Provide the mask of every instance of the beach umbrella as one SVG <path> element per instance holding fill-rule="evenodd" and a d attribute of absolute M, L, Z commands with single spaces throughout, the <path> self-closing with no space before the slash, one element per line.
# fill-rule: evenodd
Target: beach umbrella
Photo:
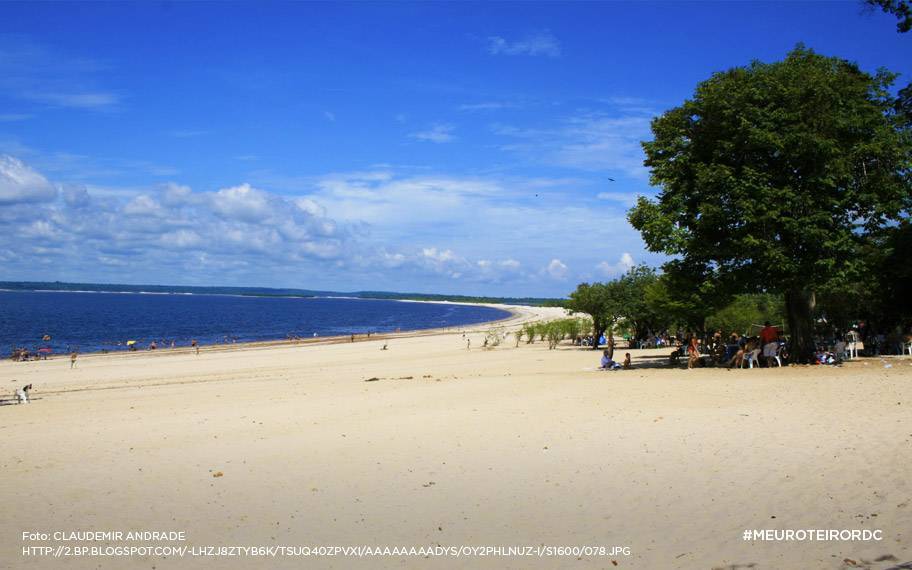
<path fill-rule="evenodd" d="M 134 340 L 128 340 L 126 344 L 128 345 L 126 346 L 132 346 L 136 344 L 136 341 Z"/>
<path fill-rule="evenodd" d="M 45 334 L 42 340 L 46 342 L 51 340 L 51 336 L 49 334 Z"/>
<path fill-rule="evenodd" d="M 46 353 L 48 354 L 52 352 L 52 349 L 49 347 L 43 347 L 38 350 L 39 353 Z"/>

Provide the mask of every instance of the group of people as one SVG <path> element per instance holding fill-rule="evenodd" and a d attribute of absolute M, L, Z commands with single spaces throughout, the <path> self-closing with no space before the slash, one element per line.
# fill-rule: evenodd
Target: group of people
<path fill-rule="evenodd" d="M 756 336 L 750 336 L 732 332 L 726 340 L 723 335 L 722 331 L 718 330 L 704 342 L 696 335 L 687 335 L 682 346 L 671 354 L 671 361 L 674 365 L 680 358 L 686 355 L 688 369 L 690 369 L 708 364 L 733 368 L 740 368 L 747 364 L 751 366 L 755 363 L 759 366 L 772 367 L 787 359 L 787 344 L 780 329 L 767 321 Z"/>
<path fill-rule="evenodd" d="M 580 336 L 573 340 L 576 346 L 582 346 L 591 347 L 596 340 L 593 335 L 588 335 L 584 336 Z M 598 345 L 600 346 L 606 344 L 607 340 L 605 336 L 601 335 L 598 340 Z"/>
<path fill-rule="evenodd" d="M 49 352 L 40 349 L 33 351 L 23 347 L 12 347 L 10 359 L 15 362 L 24 362 L 32 360 L 37 360 L 46 359 Z"/>
<path fill-rule="evenodd" d="M 613 360 L 613 349 L 604 349 L 600 362 L 600 369 L 607 370 L 631 369 L 632 367 L 631 355 L 629 352 L 625 354 L 625 358 L 622 364 Z"/>
<path fill-rule="evenodd" d="M 670 335 L 666 332 L 655 334 L 650 333 L 646 338 L 641 340 L 633 339 L 630 340 L 630 344 L 631 348 L 661 348 L 674 345 L 676 340 L 674 336 Z"/>

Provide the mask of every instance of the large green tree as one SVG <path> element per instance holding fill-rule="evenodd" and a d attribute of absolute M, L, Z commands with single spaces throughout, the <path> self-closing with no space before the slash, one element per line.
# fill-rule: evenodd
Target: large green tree
<path fill-rule="evenodd" d="M 566 306 L 572 313 L 580 313 L 587 314 L 592 318 L 594 341 L 592 348 L 597 349 L 600 336 L 611 329 L 623 315 L 625 297 L 623 289 L 615 281 L 607 283 L 582 283 L 571 293 Z"/>
<path fill-rule="evenodd" d="M 678 268 L 703 276 L 699 287 L 721 297 L 737 293 L 784 292 L 794 361 L 809 361 L 813 352 L 813 316 L 816 292 L 845 280 L 863 268 L 855 253 L 868 234 L 908 215 L 911 204 L 910 181 L 912 150 L 909 133 L 897 115 L 889 89 L 896 76 L 883 70 L 872 76 L 846 60 L 819 55 L 801 45 L 778 63 L 755 63 L 715 74 L 697 87 L 694 97 L 652 121 L 654 140 L 643 143 L 653 184 L 662 189 L 655 202 L 642 197 L 628 215 L 632 225 L 640 231 L 649 249 L 672 255 Z"/>
<path fill-rule="evenodd" d="M 646 293 L 651 285 L 657 282 L 659 278 L 654 268 L 643 265 L 631 267 L 623 276 L 618 279 L 619 287 L 623 296 L 623 301 L 620 314 L 633 331 L 634 338 L 641 340 L 647 337 L 650 331 L 655 331 L 661 327 L 663 320 L 662 315 L 655 311 L 647 301 Z"/>

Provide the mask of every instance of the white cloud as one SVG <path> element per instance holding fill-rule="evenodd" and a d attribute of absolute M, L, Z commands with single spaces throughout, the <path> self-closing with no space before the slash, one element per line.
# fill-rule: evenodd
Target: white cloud
<path fill-rule="evenodd" d="M 70 184 L 60 184 L 60 199 L 55 199 L 57 189 L 42 176 L 16 159 L 4 157 L 2 161 L 3 184 L 0 188 L 7 198 L 19 201 L 40 196 L 44 201 L 26 209 L 0 207 L 0 233 L 13 245 L 12 254 L 28 260 L 36 256 L 58 265 L 61 271 L 67 267 L 90 274 L 101 266 L 124 269 L 114 277 L 123 279 L 129 271 L 142 273 L 159 282 L 183 280 L 188 276 L 232 267 L 252 271 L 260 268 L 260 275 L 285 274 L 297 267 L 332 262 L 343 258 L 353 246 L 355 236 L 325 216 L 325 210 L 312 199 L 290 199 L 243 184 L 213 192 L 194 192 L 187 186 L 170 184 L 139 192 L 129 190 L 115 191 Z M 199 255 L 174 257 L 173 250 L 191 251 Z M 219 275 L 212 275 L 212 281 L 224 282 Z"/>
<path fill-rule="evenodd" d="M 161 217 L 165 215 L 164 209 L 153 199 L 147 195 L 139 195 L 126 204 L 123 209 L 123 213 L 134 216 L 153 217 Z"/>
<path fill-rule="evenodd" d="M 165 185 L 162 200 L 165 205 L 172 206 L 179 206 L 187 203 L 191 200 L 192 191 L 189 186 L 181 185 L 174 183 L 169 183 Z"/>
<path fill-rule="evenodd" d="M 181 249 L 196 247 L 202 244 L 203 240 L 199 234 L 192 230 L 184 229 L 180 229 L 172 232 L 164 233 L 159 240 L 162 245 L 166 247 L 173 247 Z"/>
<path fill-rule="evenodd" d="M 91 200 L 86 187 L 83 185 L 66 184 L 61 186 L 60 190 L 66 204 L 72 208 L 79 209 L 86 207 L 90 204 Z"/>
<path fill-rule="evenodd" d="M 595 267 L 603 276 L 611 278 L 624 274 L 637 264 L 636 263 L 632 255 L 628 252 L 624 252 L 616 263 L 612 264 L 606 261 L 602 261 Z"/>
<path fill-rule="evenodd" d="M 507 259 L 500 262 L 499 261 L 499 265 L 505 269 L 511 271 L 516 271 L 520 269 L 521 265 L 519 261 L 512 259 Z"/>
<path fill-rule="evenodd" d="M 454 140 L 453 132 L 455 128 L 454 126 L 447 124 L 435 124 L 426 130 L 413 133 L 409 136 L 418 140 L 440 144 L 450 142 Z"/>
<path fill-rule="evenodd" d="M 39 202 L 53 200 L 57 195 L 57 189 L 41 175 L 17 159 L 7 155 L 0 155 L 0 204 L 10 204 L 30 202 Z"/>
<path fill-rule="evenodd" d="M 482 176 L 400 173 L 391 167 L 312 178 L 287 179 L 298 195 L 283 195 L 283 179 L 229 186 L 213 191 L 197 191 L 174 182 L 139 189 L 61 184 L 59 192 L 28 208 L 0 208 L 0 232 L 13 247 L 0 246 L 6 254 L 28 259 L 39 255 L 46 261 L 86 280 L 184 282 L 284 285 L 342 290 L 373 289 L 520 295 L 565 294 L 564 288 L 575 279 L 586 279 L 569 268 L 596 266 L 593 252 L 578 241 L 610 243 L 624 251 L 640 251 L 639 237 L 613 208 L 596 200 L 579 201 L 578 180 L 567 178 L 516 178 L 494 175 Z M 19 164 L 54 192 L 54 185 L 29 167 Z M 533 197 L 547 190 L 548 200 Z M 118 273 L 105 274 L 105 266 Z M 323 280 L 333 278 L 335 287 Z"/>
<path fill-rule="evenodd" d="M 496 55 L 520 55 L 557 57 L 561 55 L 561 47 L 559 41 L 548 30 L 529 35 L 520 40 L 511 42 L 500 36 L 494 36 L 488 37 L 488 53 Z"/>
<path fill-rule="evenodd" d="M 566 279 L 568 272 L 568 266 L 560 260 L 555 258 L 551 260 L 545 269 L 546 273 L 553 278 L 561 280 Z"/>
<path fill-rule="evenodd" d="M 331 122 L 335 122 L 336 120 L 336 116 L 333 112 L 327 111 L 323 111 L 323 117 L 327 120 Z"/>
<path fill-rule="evenodd" d="M 210 196 L 212 208 L 214 212 L 224 218 L 252 223 L 262 223 L 271 219 L 276 207 L 282 206 L 267 193 L 256 189 L 245 183 L 235 187 L 221 189 Z"/>

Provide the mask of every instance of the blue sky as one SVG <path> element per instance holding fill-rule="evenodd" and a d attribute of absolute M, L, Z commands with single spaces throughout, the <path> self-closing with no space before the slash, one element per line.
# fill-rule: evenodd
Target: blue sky
<path fill-rule="evenodd" d="M 3 3 L 0 35 L 0 279 L 269 286 L 348 290 L 368 289 L 472 294 L 565 296 L 579 281 L 612 279 L 634 263 L 661 264 L 662 258 L 648 252 L 624 215 L 637 195 L 652 195 L 638 142 L 649 138 L 649 119 L 686 99 L 709 74 L 753 60 L 779 60 L 799 41 L 823 54 L 847 57 L 871 72 L 881 66 L 900 73 L 903 86 L 912 75 L 912 36 L 897 34 L 893 17 L 864 10 L 858 2 L 476 3 L 263 3 L 249 4 L 205 3 Z"/>

